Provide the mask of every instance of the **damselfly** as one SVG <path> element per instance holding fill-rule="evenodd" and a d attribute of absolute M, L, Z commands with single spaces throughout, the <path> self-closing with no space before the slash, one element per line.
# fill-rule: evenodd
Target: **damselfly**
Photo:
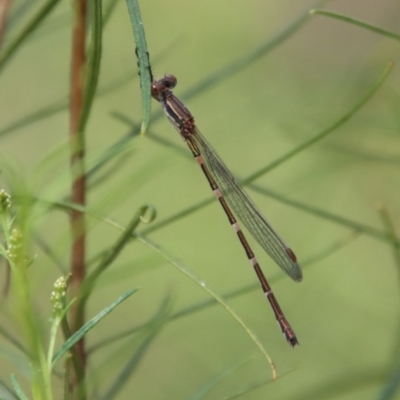
<path fill-rule="evenodd" d="M 276 319 L 288 343 L 293 347 L 299 343 L 296 336 L 280 307 L 267 280 L 264 275 L 254 254 L 241 229 L 235 217 L 237 216 L 256 240 L 270 256 L 294 281 L 302 281 L 302 273 L 293 252 L 282 240 L 262 215 L 248 195 L 238 184 L 221 159 L 198 130 L 193 116 L 187 108 L 172 92 L 177 83 L 177 79 L 172 75 L 167 75 L 159 80 L 152 79 L 151 93 L 153 98 L 160 102 L 169 120 L 174 128 L 178 130 L 201 168 L 209 183 L 211 188 L 225 212 L 231 225 L 236 233 L 259 280 L 264 293 L 273 309 Z"/>

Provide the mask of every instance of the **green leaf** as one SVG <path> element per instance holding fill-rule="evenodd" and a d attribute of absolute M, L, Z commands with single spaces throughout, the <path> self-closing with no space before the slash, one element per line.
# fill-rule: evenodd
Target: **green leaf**
<path fill-rule="evenodd" d="M 91 19 L 91 42 L 89 48 L 85 82 L 84 97 L 82 109 L 79 122 L 79 131 L 84 132 L 93 102 L 97 87 L 100 69 L 100 65 L 102 48 L 102 0 L 91 0 L 90 3 L 91 13 L 90 11 Z"/>
<path fill-rule="evenodd" d="M 142 116 L 141 135 L 144 135 L 147 130 L 150 121 L 151 103 L 151 92 L 150 88 L 152 79 L 149 61 L 149 57 L 143 24 L 140 13 L 139 5 L 137 0 L 126 0 L 128 8 L 136 44 L 136 52 L 138 59 L 139 72 L 142 95 L 142 108 L 143 106 Z"/>
<path fill-rule="evenodd" d="M 373 25 L 367 22 L 366 22 L 346 16 L 332 12 L 318 9 L 314 9 L 310 11 L 310 15 L 320 15 L 329 17 L 343 21 L 357 26 L 366 29 L 395 40 L 400 41 L 400 35 L 395 33 Z"/>
<path fill-rule="evenodd" d="M 195 274 L 191 269 L 181 262 L 171 256 L 162 248 L 153 242 L 141 235 L 135 234 L 136 238 L 154 251 L 159 254 L 172 265 L 198 285 L 218 302 L 236 321 L 244 330 L 266 359 L 270 366 L 272 374 L 272 379 L 275 380 L 277 376 L 276 368 L 270 356 L 266 351 L 260 341 L 252 331 L 232 308 L 225 302 L 223 298 L 219 295 L 202 279 Z"/>
<path fill-rule="evenodd" d="M 258 193 L 265 195 L 290 206 L 330 221 L 342 226 L 350 228 L 357 231 L 385 242 L 392 242 L 398 245 L 400 244 L 400 239 L 392 236 L 387 232 L 381 230 L 352 220 L 319 208 L 288 198 L 269 189 L 253 184 L 252 183 L 249 187 Z"/>
<path fill-rule="evenodd" d="M 116 396 L 131 379 L 135 371 L 138 367 L 141 361 L 146 354 L 150 346 L 153 342 L 157 335 L 160 331 L 160 329 L 155 329 L 149 333 L 138 349 L 131 357 L 116 378 L 111 386 L 101 398 L 103 400 L 110 400 L 116 397 Z"/>
<path fill-rule="evenodd" d="M 351 109 L 329 126 L 320 132 L 313 136 L 275 160 L 239 182 L 243 186 L 248 185 L 265 174 L 276 168 L 302 152 L 317 143 L 344 124 L 359 110 L 365 105 L 382 85 L 389 74 L 394 64 L 391 61 L 378 79 L 367 92 Z M 166 226 L 187 216 L 210 204 L 215 200 L 215 196 L 210 196 L 209 198 L 180 211 L 169 217 L 154 224 L 140 233 L 147 234 Z M 382 239 L 388 241 L 388 234 L 374 228 L 370 228 L 339 216 L 336 216 L 330 219 L 342 224 Z M 279 200 L 288 204 L 293 203 L 298 203 L 291 200 L 280 197 L 272 192 L 268 191 L 270 196 L 274 196 Z M 266 193 L 266 189 L 262 189 L 252 184 L 253 189 L 259 191 L 261 190 Z M 308 206 L 302 209 L 312 212 Z M 325 213 L 321 212 L 316 214 L 322 216 Z"/>
<path fill-rule="evenodd" d="M 96 325 L 117 306 L 129 297 L 134 293 L 139 290 L 139 288 L 135 288 L 128 291 L 117 299 L 117 300 L 103 310 L 93 318 L 90 320 L 76 332 L 64 343 L 60 349 L 54 356 L 52 361 L 53 365 L 76 343 L 89 331 Z"/>
<path fill-rule="evenodd" d="M 40 24 L 50 13 L 60 0 L 47 0 L 26 25 L 22 30 L 9 44 L 0 54 L 0 71 L 11 57 L 18 49 L 29 36 Z"/>
<path fill-rule="evenodd" d="M 221 383 L 231 376 L 250 361 L 251 361 L 251 358 L 234 366 L 218 374 L 198 388 L 195 393 L 189 396 L 186 400 L 200 400 L 207 396 L 209 393 Z"/>
<path fill-rule="evenodd" d="M 99 264 L 88 277 L 83 285 L 82 292 L 84 293 L 82 299 L 80 299 L 80 307 L 83 306 L 98 278 L 117 257 L 127 244 L 129 240 L 132 240 L 132 234 L 141 221 L 147 223 L 152 221 L 155 216 L 156 212 L 154 208 L 150 206 L 142 206 L 135 214 L 126 228 L 109 251 L 104 256 Z M 149 209 L 151 211 L 148 220 L 144 220 L 146 214 Z"/>
<path fill-rule="evenodd" d="M 20 400 L 28 400 L 28 397 L 25 395 L 20 386 L 15 375 L 16 374 L 11 374 L 11 378 L 12 384 Z"/>

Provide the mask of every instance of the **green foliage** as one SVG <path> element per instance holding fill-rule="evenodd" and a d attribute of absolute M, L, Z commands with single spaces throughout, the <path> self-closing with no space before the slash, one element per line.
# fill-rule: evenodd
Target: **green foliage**
<path fill-rule="evenodd" d="M 341 8 L 338 13 L 314 8 L 330 3 L 321 1 L 301 9 L 297 3 L 233 2 L 139 2 L 131 0 L 89 0 L 85 66 L 82 81 L 82 101 L 77 128 L 79 146 L 68 138 L 71 54 L 69 39 L 76 23 L 74 9 L 79 2 L 39 1 L 16 1 L 0 17 L 0 104 L 3 111 L 0 126 L 0 257 L 2 294 L 0 324 L 0 399 L 193 399 L 396 399 L 400 391 L 399 291 L 400 255 L 398 185 L 399 151 L 398 74 L 398 34 L 389 27 L 397 6 L 395 1 Z M 175 69 L 180 82 L 176 91 L 196 116 L 196 123 L 221 153 L 282 235 L 295 249 L 305 274 L 304 283 L 293 285 L 276 267 L 269 281 L 300 339 L 300 347 L 293 350 L 284 342 L 251 272 L 241 251 L 191 157 L 167 123 L 159 104 L 151 114 L 150 61 L 155 75 L 167 68 Z M 85 268 L 78 283 L 70 273 L 74 251 L 70 216 L 76 212 L 85 216 Z M 71 187 L 80 170 L 85 171 L 85 203 L 71 202 Z M 71 167 L 71 152 L 81 151 L 81 165 Z M 270 262 L 257 245 L 254 249 L 263 267 Z M 82 317 L 84 323 L 77 327 L 73 324 Z"/>

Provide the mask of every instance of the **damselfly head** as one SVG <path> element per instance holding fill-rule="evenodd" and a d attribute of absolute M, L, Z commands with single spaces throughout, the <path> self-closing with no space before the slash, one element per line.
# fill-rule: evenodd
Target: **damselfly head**
<path fill-rule="evenodd" d="M 166 75 L 165 77 L 157 81 L 153 80 L 151 87 L 151 93 L 152 97 L 158 101 L 161 101 L 163 97 L 164 97 L 170 93 L 169 91 L 175 87 L 177 83 L 177 78 L 173 75 Z"/>

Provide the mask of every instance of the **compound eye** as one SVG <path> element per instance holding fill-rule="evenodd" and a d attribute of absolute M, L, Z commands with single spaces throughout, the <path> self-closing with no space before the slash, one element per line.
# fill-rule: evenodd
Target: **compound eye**
<path fill-rule="evenodd" d="M 172 89 L 176 86 L 177 82 L 177 78 L 173 75 L 166 75 L 163 80 L 166 87 L 170 89 Z"/>

